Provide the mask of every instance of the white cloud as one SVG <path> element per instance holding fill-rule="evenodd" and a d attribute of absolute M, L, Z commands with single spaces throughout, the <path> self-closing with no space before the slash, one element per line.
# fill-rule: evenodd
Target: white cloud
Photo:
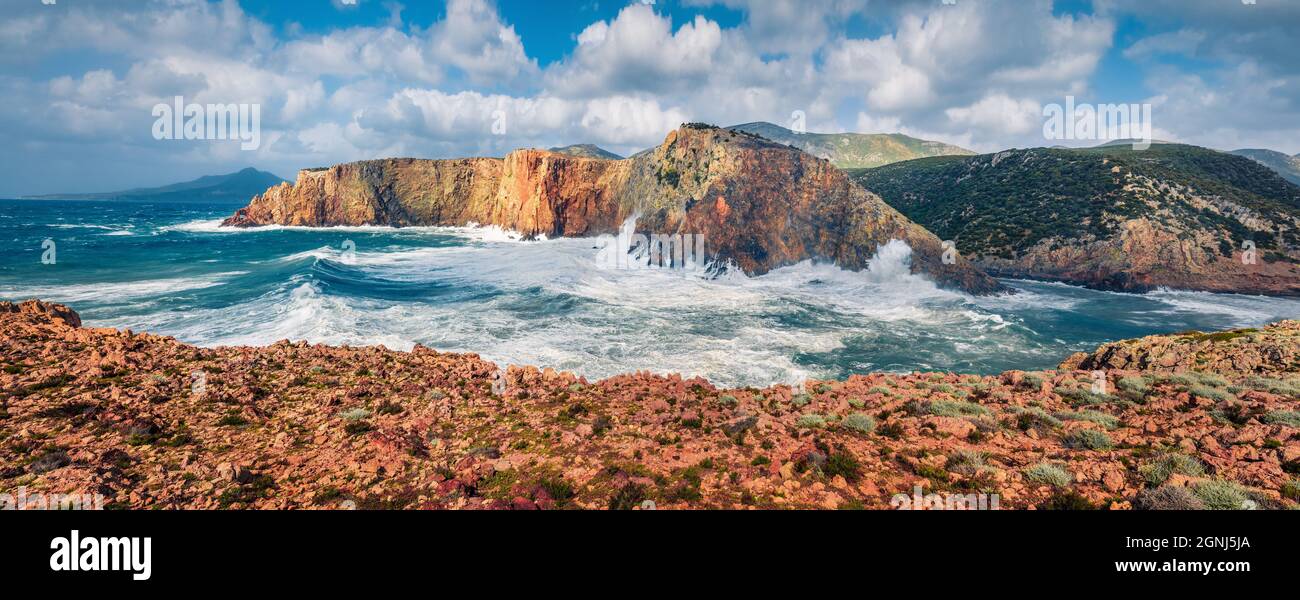
<path fill-rule="evenodd" d="M 1023 99 L 1018 100 L 1003 94 L 992 94 L 969 106 L 949 108 L 944 112 L 952 123 L 984 131 L 1000 131 L 1008 134 L 1020 136 L 1041 130 L 1043 120 L 1041 104 L 1033 100 Z"/>
<path fill-rule="evenodd" d="M 58 3 L 57 13 L 35 2 L 8 7 L 0 26 L 0 91 L 13 108 L 0 114 L 0 131 L 16 140 L 12 160 L 0 162 L 0 192 L 35 192 L 60 180 L 58 169 L 73 164 L 102 187 L 154 183 L 165 172 L 200 174 L 250 163 L 288 175 L 300 167 L 391 155 L 426 156 L 500 155 L 513 148 L 591 142 L 625 154 L 656 144 L 678 123 L 699 120 L 725 125 L 762 119 L 788 125 L 792 111 L 802 111 L 814 131 L 899 132 L 985 151 L 1041 143 L 1041 104 L 1090 95 L 1121 18 L 1151 23 L 1151 36 L 1124 40 L 1123 57 L 1136 62 L 1152 91 L 1158 136 L 1220 146 L 1268 146 L 1295 153 L 1300 115 L 1300 56 L 1293 49 L 1300 9 L 1271 6 L 1239 10 L 1206 0 L 1095 0 L 1095 17 L 1055 11 L 1051 0 L 962 0 L 951 6 L 928 0 L 686 0 L 687 6 L 720 5 L 743 12 L 743 23 L 730 28 L 699 15 L 676 23 L 656 7 L 635 3 L 574 33 L 574 48 L 544 68 L 529 53 L 524 40 L 490 0 L 450 0 L 444 18 L 425 27 L 402 23 L 400 5 L 391 4 L 389 22 L 309 33 L 291 23 L 276 28 L 243 11 L 235 0 L 155 0 L 138 3 Z M 195 102 L 262 103 L 264 145 L 257 153 L 232 153 L 229 145 L 154 141 L 150 135 L 150 106 L 177 95 Z M 1162 59 L 1182 54 L 1224 66 L 1192 73 Z M 850 34 L 846 25 L 855 18 L 889 26 L 869 36 Z M 505 135 L 493 135 L 498 110 L 506 119 Z"/>

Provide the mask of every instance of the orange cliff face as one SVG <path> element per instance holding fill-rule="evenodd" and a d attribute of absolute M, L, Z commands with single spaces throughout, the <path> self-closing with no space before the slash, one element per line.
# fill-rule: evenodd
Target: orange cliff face
<path fill-rule="evenodd" d="M 503 159 L 481 158 L 448 160 L 394 159 L 364 161 L 299 173 L 296 184 L 272 187 L 223 223 L 240 227 L 274 224 L 316 226 L 343 225 L 439 226 L 496 225 L 528 236 L 575 237 L 614 234 L 629 217 L 637 216 L 637 232 L 704 236 L 707 258 L 734 264 L 753 276 L 807 259 L 828 260 L 850 270 L 864 270 L 879 247 L 896 238 L 912 247 L 912 268 L 944 285 L 979 294 L 997 291 L 1002 287 L 958 255 L 946 265 L 940 240 L 852 181 L 829 162 L 756 136 L 706 126 L 688 125 L 674 131 L 653 151 L 625 160 L 602 160 L 531 149 L 512 152 Z"/>

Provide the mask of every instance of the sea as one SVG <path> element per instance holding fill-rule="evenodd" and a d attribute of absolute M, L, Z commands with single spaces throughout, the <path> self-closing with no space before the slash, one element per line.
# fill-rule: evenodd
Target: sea
<path fill-rule="evenodd" d="M 825 263 L 802 262 L 763 275 L 650 267 L 633 260 L 612 268 L 592 239 L 525 240 L 513 232 L 489 227 L 268 227 L 241 229 L 219 227 L 239 203 L 22 200 L 0 200 L 0 300 L 39 299 L 67 304 L 79 313 L 86 325 L 168 335 L 199 346 L 264 345 L 283 340 L 409 350 L 416 343 L 442 351 L 473 352 L 500 364 L 534 365 L 572 371 L 592 379 L 636 371 L 700 376 L 724 386 L 762 386 L 870 372 L 945 371 L 980 374 L 1052 368 L 1072 353 L 1091 350 L 1105 342 L 1154 334 L 1257 326 L 1284 318 L 1300 318 L 1300 299 L 1164 290 L 1141 294 L 1098 291 L 1056 283 L 1004 280 L 1016 293 L 979 297 L 941 288 L 910 270 L 911 249 L 899 240 L 883 245 L 865 271 L 850 272 Z"/>

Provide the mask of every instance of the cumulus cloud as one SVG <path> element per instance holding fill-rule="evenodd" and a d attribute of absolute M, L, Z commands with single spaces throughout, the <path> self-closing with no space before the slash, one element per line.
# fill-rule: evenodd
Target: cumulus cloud
<path fill-rule="evenodd" d="M 1300 54 L 1294 53 L 1294 26 L 1300 22 L 1300 3 L 1226 7 L 1217 0 L 1094 0 L 1092 11 L 1063 11 L 1050 0 L 962 0 L 950 6 L 931 0 L 684 0 L 686 7 L 723 6 L 743 15 L 735 27 L 692 14 L 676 21 L 661 7 L 634 2 L 573 32 L 572 48 L 545 67 L 528 51 L 527 42 L 492 0 L 449 0 L 443 17 L 425 26 L 403 22 L 400 4 L 390 3 L 388 21 L 309 32 L 290 23 L 278 28 L 246 12 L 236 0 L 154 0 L 128 3 L 8 3 L 0 20 L 0 91 L 12 107 L 0 113 L 0 131 L 16 140 L 0 165 L 0 194 L 60 191 L 71 167 L 97 189 L 150 183 L 254 165 L 289 176 L 298 168 L 382 156 L 500 155 L 514 148 L 591 142 L 625 154 L 659 143 L 668 131 L 686 120 L 729 124 L 761 120 L 787 125 L 797 110 L 813 131 L 899 132 L 985 151 L 1049 143 L 1041 138 L 1041 105 L 1093 94 L 1103 59 L 1117 55 L 1137 66 L 1151 95 L 1158 136 L 1218 146 L 1271 146 L 1294 153 L 1300 120 Z M 179 95 L 194 103 L 260 103 L 264 142 L 256 152 L 240 153 L 236 144 L 152 140 L 150 107 Z M 1117 36 L 1117 23 L 1137 19 L 1144 24 L 1138 36 Z M 1213 66 L 1189 72 L 1182 56 Z M 360 14 L 353 6 L 338 5 L 338 15 Z"/>

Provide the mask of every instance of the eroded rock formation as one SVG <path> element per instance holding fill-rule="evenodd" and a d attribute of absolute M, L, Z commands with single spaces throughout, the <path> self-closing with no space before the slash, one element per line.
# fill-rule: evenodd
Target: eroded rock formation
<path fill-rule="evenodd" d="M 518 150 L 501 159 L 484 158 L 449 160 L 395 159 L 366 161 L 301 172 L 293 185 L 284 184 L 266 191 L 224 223 L 242 227 L 272 224 L 318 226 L 343 225 L 497 225 L 530 236 L 588 236 L 615 233 L 625 220 L 636 215 L 638 232 L 705 235 L 708 258 L 731 263 L 753 275 L 809 259 L 829 260 L 849 270 L 864 270 L 880 246 L 896 238 L 912 247 L 912 269 L 947 285 L 978 294 L 999 290 L 1000 285 L 957 255 L 945 263 L 943 246 L 936 237 L 853 182 L 828 162 L 749 134 L 689 124 L 671 133 L 654 151 L 624 160 L 601 160 L 537 150 Z"/>

